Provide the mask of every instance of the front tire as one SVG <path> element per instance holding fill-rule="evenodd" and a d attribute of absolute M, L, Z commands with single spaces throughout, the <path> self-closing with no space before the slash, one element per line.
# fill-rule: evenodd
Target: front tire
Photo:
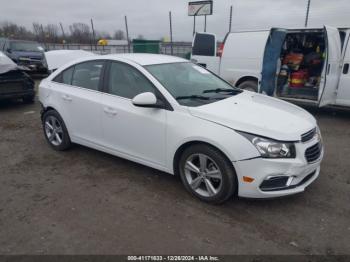
<path fill-rule="evenodd" d="M 198 144 L 185 149 L 180 158 L 179 165 L 179 171 L 181 179 L 186 189 L 193 195 L 206 202 L 214 204 L 220 204 L 226 201 L 234 194 L 237 187 L 236 175 L 233 167 L 230 161 L 217 149 L 208 145 L 202 144 Z"/>
<path fill-rule="evenodd" d="M 47 141 L 53 149 L 57 150 L 58 151 L 62 151 L 67 149 L 71 146 L 71 142 L 67 129 L 63 120 L 60 115 L 56 111 L 52 110 L 48 110 L 50 111 L 45 112 L 43 116 L 43 122 L 42 120 L 44 134 Z"/>

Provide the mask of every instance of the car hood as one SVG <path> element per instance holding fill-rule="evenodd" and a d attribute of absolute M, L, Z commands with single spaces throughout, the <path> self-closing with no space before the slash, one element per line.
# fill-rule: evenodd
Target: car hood
<path fill-rule="evenodd" d="M 0 74 L 3 74 L 9 72 L 9 71 L 18 69 L 18 66 L 7 56 L 4 53 L 0 52 Z"/>
<path fill-rule="evenodd" d="M 252 92 L 245 91 L 235 96 L 209 104 L 198 107 L 190 107 L 189 110 L 192 115 L 236 130 L 250 133 L 278 140 L 283 141 L 296 141 L 300 140 L 302 134 L 310 130 L 316 126 L 316 121 L 314 117 L 302 108 L 281 100 Z"/>

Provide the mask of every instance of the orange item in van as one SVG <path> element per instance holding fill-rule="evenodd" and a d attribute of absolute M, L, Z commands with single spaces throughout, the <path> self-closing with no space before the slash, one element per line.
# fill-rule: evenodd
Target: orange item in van
<path fill-rule="evenodd" d="M 291 73 L 290 83 L 290 87 L 298 88 L 299 87 L 304 87 L 306 80 L 307 78 L 308 80 L 308 72 L 305 70 L 301 70 Z"/>
<path fill-rule="evenodd" d="M 297 70 L 299 67 L 304 57 L 304 55 L 300 53 L 290 53 L 286 55 L 283 60 L 283 64 L 285 64 L 289 65 L 292 69 Z"/>

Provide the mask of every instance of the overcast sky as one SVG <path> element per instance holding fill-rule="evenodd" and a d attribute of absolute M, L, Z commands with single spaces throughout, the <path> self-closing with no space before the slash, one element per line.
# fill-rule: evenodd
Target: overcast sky
<path fill-rule="evenodd" d="M 150 39 L 158 39 L 164 36 L 169 36 L 169 27 L 168 12 L 172 10 L 173 18 L 173 31 L 174 41 L 192 40 L 193 18 L 187 16 L 188 1 L 180 0 L 101 0 L 95 1 L 75 0 L 0 0 L 1 5 L 0 14 L 0 21 L 9 21 L 24 25 L 31 29 L 33 21 L 45 24 L 62 22 L 67 31 L 68 25 L 75 22 L 82 22 L 89 23 L 91 18 L 93 18 L 96 30 L 112 32 L 118 29 L 124 30 L 124 14 L 128 17 L 130 37 L 134 38 L 141 34 Z M 264 29 L 272 26 L 279 27 L 304 27 L 307 0 L 214 0 L 214 14 L 207 19 L 207 31 L 216 33 L 221 40 L 228 30 L 229 13 L 230 5 L 234 7 L 232 26 L 233 30 L 250 29 Z M 319 27 L 325 24 L 337 26 L 350 26 L 350 0 L 311 0 L 309 27 Z M 197 31 L 203 31 L 204 17 L 197 17 Z"/>

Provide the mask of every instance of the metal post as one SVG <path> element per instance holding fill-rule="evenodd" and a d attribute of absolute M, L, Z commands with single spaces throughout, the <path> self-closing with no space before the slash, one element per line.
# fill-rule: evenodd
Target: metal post
<path fill-rule="evenodd" d="M 65 38 L 65 34 L 62 23 L 61 22 L 59 23 L 61 28 L 63 39 L 63 41 L 66 41 Z M 63 46 L 63 49 L 65 49 L 65 47 L 64 42 L 62 42 Z"/>
<path fill-rule="evenodd" d="M 93 44 L 95 45 L 95 49 L 97 52 L 97 46 L 95 33 L 93 21 L 91 18 L 92 35 L 93 37 L 92 41 L 93 39 Z"/>
<path fill-rule="evenodd" d="M 231 32 L 232 26 L 232 20 L 233 10 L 233 6 L 230 7 L 230 11 L 229 26 L 229 32 Z"/>
<path fill-rule="evenodd" d="M 173 55 L 173 40 L 172 25 L 172 16 L 171 11 L 169 11 L 169 15 L 170 27 L 170 37 L 171 51 L 171 55 Z"/>
<path fill-rule="evenodd" d="M 127 16 L 125 16 L 125 22 L 126 32 L 128 47 L 128 52 L 130 53 L 131 52 L 130 49 L 129 33 L 128 29 Z"/>
<path fill-rule="evenodd" d="M 194 18 L 193 31 L 193 35 L 194 35 L 196 31 L 195 27 L 196 29 L 196 17 L 194 14 Z"/>
<path fill-rule="evenodd" d="M 309 12 L 310 8 L 311 0 L 308 0 L 307 8 L 305 22 L 305 26 L 306 28 L 308 24 Z"/>
<path fill-rule="evenodd" d="M 40 26 L 42 34 L 42 40 L 44 44 L 45 48 L 47 48 L 47 46 L 45 38 L 45 33 L 43 27 L 43 26 L 41 23 Z"/>
<path fill-rule="evenodd" d="M 207 15 L 205 15 L 204 20 L 204 32 L 206 32 L 207 22 Z"/>

